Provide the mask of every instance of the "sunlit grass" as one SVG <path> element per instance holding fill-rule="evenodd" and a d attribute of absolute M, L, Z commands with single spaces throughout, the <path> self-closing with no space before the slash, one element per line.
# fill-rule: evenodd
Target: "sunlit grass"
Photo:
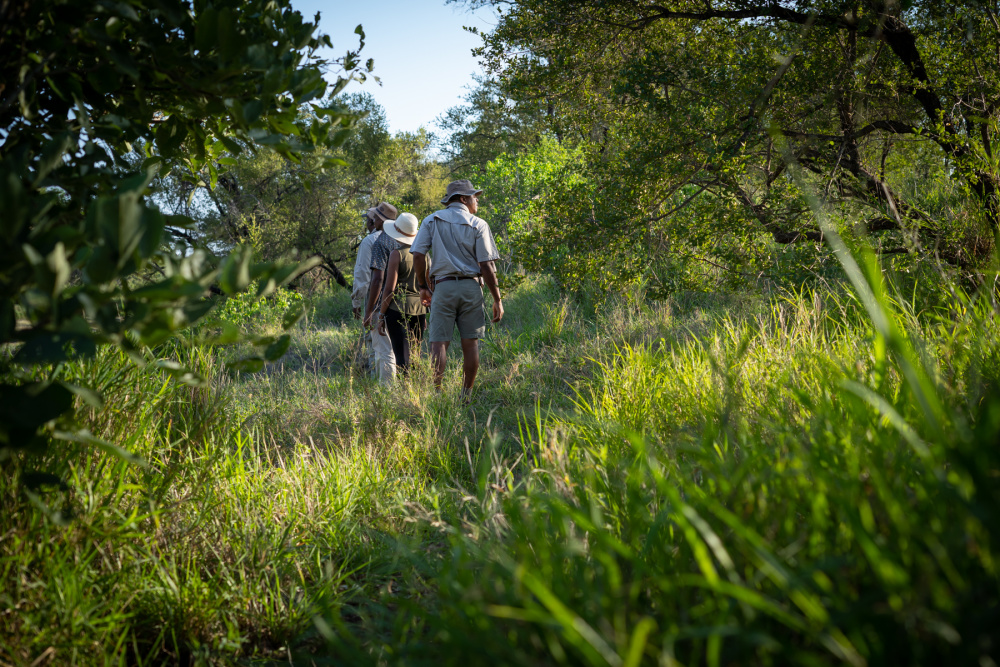
<path fill-rule="evenodd" d="M 483 341 L 483 365 L 472 407 L 459 404 L 459 353 L 453 349 L 444 393 L 435 393 L 426 363 L 389 391 L 352 370 L 350 362 L 359 331 L 344 292 L 321 298 L 295 332 L 290 353 L 258 374 L 232 374 L 224 365 L 241 351 L 175 347 L 164 350 L 210 381 L 191 387 L 111 352 L 66 370 L 102 389 L 107 406 L 84 417 L 92 432 L 143 457 L 146 468 L 82 447 L 27 461 L 63 476 L 69 487 L 29 497 L 5 477 L 0 522 L 0 660 L 27 665 L 47 652 L 67 664 L 182 663 L 228 664 L 251 658 L 307 664 L 325 654 L 343 662 L 541 664 L 563 661 L 588 664 L 692 663 L 883 662 L 903 645 L 917 663 L 956 650 L 977 658 L 995 601 L 990 524 L 974 517 L 970 501 L 993 507 L 981 484 L 998 468 L 975 425 L 1000 372 L 994 313 L 986 300 L 923 313 L 899 297 L 881 303 L 910 342 L 885 344 L 860 303 L 847 290 L 761 295 L 681 295 L 669 302 L 645 302 L 634 295 L 588 310 L 544 280 L 528 279 L 506 299 L 507 316 Z M 924 367 L 946 412 L 950 441 L 928 423 L 899 359 Z M 243 323 L 266 334 L 278 317 Z"/>

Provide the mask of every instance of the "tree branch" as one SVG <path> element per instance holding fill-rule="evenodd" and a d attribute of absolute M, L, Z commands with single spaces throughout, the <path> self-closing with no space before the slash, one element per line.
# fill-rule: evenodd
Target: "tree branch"
<path fill-rule="evenodd" d="M 320 258 L 324 261 L 319 266 L 330 274 L 336 281 L 340 285 L 347 288 L 348 284 L 344 275 L 336 265 L 334 261 L 328 256 L 322 253 L 317 252 L 315 256 Z"/>

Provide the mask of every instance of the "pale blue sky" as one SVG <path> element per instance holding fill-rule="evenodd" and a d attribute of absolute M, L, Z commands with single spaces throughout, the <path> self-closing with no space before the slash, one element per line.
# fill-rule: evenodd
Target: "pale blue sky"
<path fill-rule="evenodd" d="M 334 45 L 333 53 L 324 56 L 340 56 L 349 48 L 356 48 L 359 39 L 353 30 L 362 23 L 366 34 L 366 42 L 361 59 L 374 58 L 374 74 L 381 79 L 381 87 L 372 78 L 362 85 L 350 84 L 348 91 L 367 91 L 385 108 L 391 131 L 416 131 L 420 126 L 439 132 L 432 122 L 447 109 L 461 103 L 474 74 L 482 71 L 470 51 L 481 43 L 480 38 L 463 30 L 463 26 L 474 26 L 488 31 L 494 22 L 492 11 L 487 8 L 471 14 L 462 4 L 446 4 L 441 0 L 292 0 L 292 6 L 311 22 L 317 11 L 321 12 L 320 31 L 330 35 Z"/>

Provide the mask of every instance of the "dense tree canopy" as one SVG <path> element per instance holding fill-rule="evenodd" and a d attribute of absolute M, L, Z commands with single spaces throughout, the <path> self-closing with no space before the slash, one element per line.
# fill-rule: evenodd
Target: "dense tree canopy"
<path fill-rule="evenodd" d="M 1000 65 L 997 48 L 1000 26 L 996 2 L 894 2 L 847 0 L 756 2 L 745 0 L 642 3 L 635 0 L 526 0 L 471 3 L 496 7 L 499 25 L 484 36 L 483 55 L 503 107 L 519 109 L 523 118 L 545 118 L 548 131 L 563 141 L 587 147 L 586 178 L 576 190 L 560 193 L 574 205 L 552 216 L 547 239 L 571 245 L 581 225 L 588 229 L 587 241 L 605 249 L 624 235 L 660 248 L 679 235 L 713 257 L 754 269 L 748 248 L 818 241 L 823 236 L 803 196 L 813 195 L 853 226 L 880 233 L 875 244 L 885 252 L 935 251 L 946 260 L 971 267 L 989 251 L 999 221 L 997 136 L 1000 113 Z M 470 136 L 487 113 L 468 122 Z"/>

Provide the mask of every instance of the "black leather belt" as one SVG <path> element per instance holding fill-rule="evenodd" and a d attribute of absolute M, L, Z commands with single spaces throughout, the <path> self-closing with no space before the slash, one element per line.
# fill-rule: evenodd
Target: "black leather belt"
<path fill-rule="evenodd" d="M 447 276 L 449 277 L 439 278 L 435 279 L 435 283 L 440 283 L 453 280 L 478 280 L 480 276 Z"/>

